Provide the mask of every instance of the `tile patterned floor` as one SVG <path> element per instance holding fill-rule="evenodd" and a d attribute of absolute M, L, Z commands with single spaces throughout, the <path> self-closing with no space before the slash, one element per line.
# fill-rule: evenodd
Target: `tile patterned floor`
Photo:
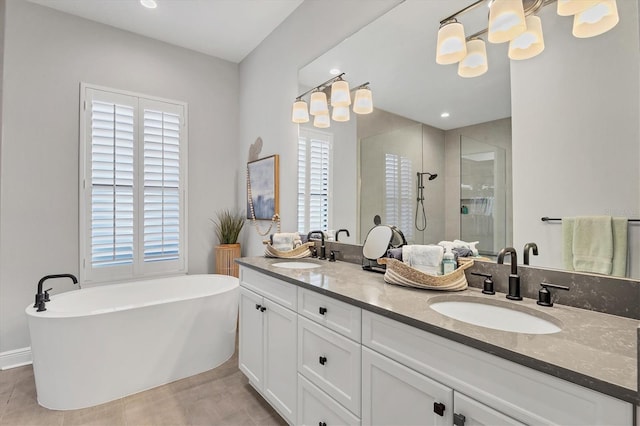
<path fill-rule="evenodd" d="M 88 425 L 123 426 L 164 425 L 226 425 L 230 426 L 277 425 L 286 425 L 285 421 L 274 411 L 248 383 L 247 379 L 238 369 L 237 353 L 231 359 L 216 369 L 108 403 L 86 409 L 67 411 L 48 410 L 38 405 L 36 398 L 35 384 L 32 367 L 26 366 L 0 372 L 0 426 L 35 426 L 39 425 L 54 426 Z"/>

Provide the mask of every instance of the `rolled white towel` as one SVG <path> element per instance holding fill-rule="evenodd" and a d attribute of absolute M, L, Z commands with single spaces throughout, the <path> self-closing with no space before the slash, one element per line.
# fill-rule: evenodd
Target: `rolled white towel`
<path fill-rule="evenodd" d="M 296 246 L 296 241 L 299 241 L 301 245 L 300 237 L 298 231 L 293 233 L 277 233 L 273 234 L 273 240 L 272 247 L 279 251 L 288 251 L 293 250 Z"/>
<path fill-rule="evenodd" d="M 454 248 L 465 248 L 470 249 L 470 247 L 469 243 L 461 240 L 457 240 L 457 239 L 453 241 Z"/>
<path fill-rule="evenodd" d="M 446 250 L 451 250 L 456 247 L 453 241 L 441 241 L 437 244 L 442 247 Z"/>
<path fill-rule="evenodd" d="M 411 267 L 431 275 L 439 275 L 444 253 L 444 248 L 439 245 L 406 245 L 402 247 L 402 257 L 404 263 Z"/>

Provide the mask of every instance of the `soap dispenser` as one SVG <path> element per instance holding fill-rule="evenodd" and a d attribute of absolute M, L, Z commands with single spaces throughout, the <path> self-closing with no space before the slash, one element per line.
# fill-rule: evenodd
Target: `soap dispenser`
<path fill-rule="evenodd" d="M 452 252 L 450 248 L 447 248 L 447 251 L 445 252 L 443 256 L 442 267 L 442 271 L 443 275 L 453 272 L 457 267 L 457 263 Z"/>

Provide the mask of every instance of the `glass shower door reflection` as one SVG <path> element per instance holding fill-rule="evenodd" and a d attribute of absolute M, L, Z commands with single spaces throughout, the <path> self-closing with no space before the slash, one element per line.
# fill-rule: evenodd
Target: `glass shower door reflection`
<path fill-rule="evenodd" d="M 472 139 L 461 135 L 461 187 L 460 191 L 461 239 L 468 242 L 479 241 L 477 247 L 481 255 L 495 255 L 506 243 L 506 156 L 505 149 Z"/>

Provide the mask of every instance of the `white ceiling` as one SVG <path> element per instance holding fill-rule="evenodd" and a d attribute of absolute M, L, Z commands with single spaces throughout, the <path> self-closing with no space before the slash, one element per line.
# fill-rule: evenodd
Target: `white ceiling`
<path fill-rule="evenodd" d="M 34 3 L 169 43 L 237 63 L 239 62 L 256 47 L 290 14 L 301 4 L 303 0 L 157 0 L 158 8 L 148 9 L 140 5 L 139 0 L 28 0 Z"/>

